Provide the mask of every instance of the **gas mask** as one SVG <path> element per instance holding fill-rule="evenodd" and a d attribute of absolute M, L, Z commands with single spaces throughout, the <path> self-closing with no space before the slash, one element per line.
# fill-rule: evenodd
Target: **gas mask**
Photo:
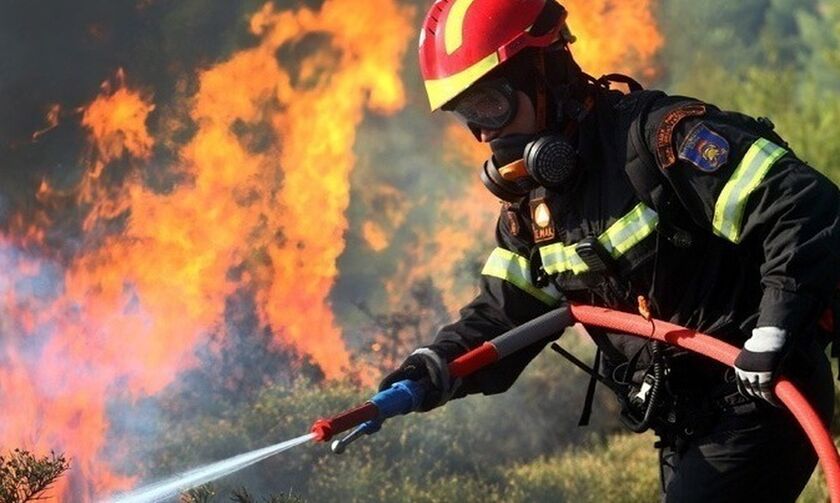
<path fill-rule="evenodd" d="M 574 176 L 578 162 L 577 150 L 564 135 L 557 133 L 514 134 L 491 140 L 490 147 L 493 155 L 484 165 L 480 176 L 485 186 L 496 196 L 506 201 L 515 202 L 526 196 L 532 190 L 540 186 L 556 190 L 566 187 Z M 444 109 L 451 112 L 480 139 L 480 129 L 497 130 L 506 127 L 513 121 L 517 113 L 518 99 L 513 86 L 505 77 L 477 84 L 463 93 Z"/>
<path fill-rule="evenodd" d="M 569 187 L 577 171 L 578 157 L 576 148 L 562 135 L 549 133 L 538 135 L 510 135 L 490 141 L 490 145 L 493 155 L 484 165 L 480 176 L 485 187 L 497 197 L 506 201 L 515 202 L 528 195 L 531 191 L 539 186 L 558 191 Z"/>

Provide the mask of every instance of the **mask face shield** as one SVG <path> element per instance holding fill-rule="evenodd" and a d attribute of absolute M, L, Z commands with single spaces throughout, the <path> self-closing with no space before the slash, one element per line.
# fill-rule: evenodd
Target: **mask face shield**
<path fill-rule="evenodd" d="M 476 84 L 444 106 L 443 110 L 452 112 L 456 118 L 470 129 L 476 138 L 480 140 L 480 133 L 482 129 L 489 130 L 498 130 L 504 128 L 512 122 L 517 113 L 518 100 L 514 88 L 507 79 L 500 78 Z"/>

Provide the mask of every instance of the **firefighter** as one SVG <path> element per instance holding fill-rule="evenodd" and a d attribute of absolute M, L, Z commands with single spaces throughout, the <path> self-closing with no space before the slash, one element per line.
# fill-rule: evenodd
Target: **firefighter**
<path fill-rule="evenodd" d="M 824 349 L 833 320 L 820 317 L 834 297 L 840 276 L 840 195 L 835 185 L 799 159 L 766 119 L 755 119 L 693 99 L 644 90 L 628 76 L 610 75 L 596 79 L 581 71 L 568 49 L 574 38 L 566 25 L 567 11 L 553 0 L 438 0 L 432 5 L 421 31 L 420 64 L 432 110 L 443 109 L 458 118 L 493 153 L 480 171 L 484 184 L 504 202 L 496 230 L 497 243 L 482 272 L 479 296 L 461 310 L 459 321 L 441 329 L 432 343 L 413 352 L 381 386 L 403 379 L 428 380 L 431 386 L 422 410 L 434 409 L 450 399 L 476 393 L 492 394 L 506 391 L 547 340 L 460 381 L 447 376 L 447 363 L 470 349 L 565 302 L 592 304 L 625 311 L 648 310 L 653 316 L 704 332 L 742 348 L 733 369 L 630 336 L 589 330 L 598 348 L 597 372 L 611 383 L 623 406 L 622 421 L 636 432 L 652 428 L 659 437 L 663 501 L 795 501 L 813 470 L 817 459 L 800 427 L 777 404 L 771 388 L 781 369 L 798 384 L 827 422 L 833 411 L 833 380 Z M 628 85 L 630 93 L 611 89 L 616 81 Z"/>

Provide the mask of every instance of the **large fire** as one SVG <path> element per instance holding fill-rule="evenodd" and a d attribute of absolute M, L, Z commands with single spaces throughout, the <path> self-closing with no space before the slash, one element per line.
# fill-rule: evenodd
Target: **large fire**
<path fill-rule="evenodd" d="M 649 81 L 656 76 L 657 71 L 654 62 L 654 57 L 664 41 L 657 28 L 654 12 L 655 3 L 651 0 L 567 0 L 562 2 L 570 12 L 568 22 L 571 30 L 578 40 L 572 47 L 575 58 L 585 71 L 596 77 L 604 73 L 628 73 L 642 81 Z"/>
<path fill-rule="evenodd" d="M 405 51 L 413 47 L 415 12 L 395 0 L 326 0 L 319 9 L 282 10 L 268 3 L 251 15 L 249 27 L 255 42 L 218 64 L 197 71 L 197 89 L 163 111 L 151 87 L 116 68 L 95 99 L 73 113 L 64 105 L 48 105 L 46 127 L 33 133 L 32 142 L 38 142 L 62 121 L 77 120 L 88 138 L 79 161 L 85 165 L 84 175 L 70 188 L 59 188 L 46 179 L 33 196 L 44 211 L 9 216 L 8 232 L 0 237 L 2 332 L 0 354 L 0 445 L 44 452 L 55 448 L 72 458 L 72 475 L 61 480 L 50 496 L 59 500 L 84 501 L 132 486 L 135 480 L 112 473 L 102 453 L 108 428 L 107 399 L 115 394 L 137 398 L 158 393 L 195 362 L 194 351 L 213 332 L 224 332 L 225 301 L 235 290 L 253 291 L 259 321 L 274 334 L 274 342 L 317 364 L 329 379 L 351 374 L 351 358 L 328 298 L 340 272 L 336 263 L 345 249 L 356 132 L 368 111 L 390 114 L 406 105 L 401 72 Z M 431 276 L 453 309 L 473 292 L 461 292 L 450 278 L 458 262 L 475 246 L 475 234 L 491 235 L 498 206 L 477 183 L 464 189 L 462 199 L 436 202 L 443 217 L 429 236 L 420 236 L 393 277 L 383 280 L 393 299 L 400 297 L 397 282 Z M 567 2 L 579 57 L 587 68 L 652 71 L 651 58 L 660 42 L 647 0 L 630 2 Z M 411 206 L 398 187 L 381 185 L 368 191 L 401 203 L 386 216 L 386 225 L 371 221 L 363 224 L 364 239 L 375 251 L 387 253 Z M 55 209 L 80 212 L 82 220 L 71 259 L 49 248 Z M 457 149 L 445 146 L 447 163 L 472 167 L 484 153 L 463 145 L 472 140 L 461 131 L 439 134 L 441 143 L 457 137 Z M 176 144 L 176 156 L 165 169 L 179 181 L 166 189 L 149 187 L 149 172 L 158 169 L 157 147 Z M 172 137 L 185 122 L 195 129 L 189 140 L 179 144 Z M 162 127 L 149 128 L 152 113 L 163 113 Z"/>
<path fill-rule="evenodd" d="M 199 74 L 199 90 L 188 100 L 189 118 L 198 128 L 191 140 L 180 148 L 176 168 L 188 180 L 167 192 L 154 191 L 143 183 L 143 171 L 151 166 L 156 139 L 147 128 L 147 117 L 155 108 L 153 91 L 132 89 L 122 72 L 103 86 L 99 97 L 81 110 L 90 145 L 82 161 L 89 166 L 81 182 L 68 194 L 43 183 L 37 197 L 44 205 L 72 203 L 89 209 L 83 227 L 91 246 L 64 269 L 39 257 L 38 229 L 4 239 L 1 256 L 14 275 L 4 279 L 4 353 L 0 376 L 0 409 L 7 411 L 0 425 L 0 444 L 44 451 L 53 448 L 67 452 L 73 461 L 73 484 L 57 486 L 55 494 L 76 501 L 130 486 L 131 480 L 112 475 L 99 457 L 108 426 L 105 398 L 117 387 L 135 397 L 158 392 L 192 363 L 192 351 L 207 333 L 222 326 L 226 297 L 239 287 L 253 289 L 261 322 L 276 334 L 276 343 L 291 346 L 317 363 L 329 379 L 349 371 L 349 356 L 326 299 L 337 274 L 336 261 L 343 249 L 355 131 L 366 110 L 389 112 L 404 104 L 400 67 L 411 31 L 411 11 L 389 0 L 358 2 L 326 1 L 320 10 L 278 11 L 268 3 L 251 18 L 250 29 L 260 43 Z M 311 34 L 321 34 L 326 45 L 302 61 L 295 77 L 277 59 L 278 50 Z M 121 233 L 101 235 L 96 232 L 121 215 L 126 219 Z M 20 286 L 53 280 L 55 289 L 40 296 Z M 120 184 L 111 181 L 115 160 L 133 167 Z M 256 148 L 248 134 L 263 134 L 264 144 Z M 245 273 L 235 276 L 229 271 L 244 266 Z M 49 224 L 39 221 L 23 228 Z"/>

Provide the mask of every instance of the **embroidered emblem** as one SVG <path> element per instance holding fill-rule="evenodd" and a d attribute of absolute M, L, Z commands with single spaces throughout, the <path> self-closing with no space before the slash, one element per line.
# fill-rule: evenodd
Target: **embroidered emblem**
<path fill-rule="evenodd" d="M 535 243 L 540 243 L 554 239 L 555 235 L 555 231 L 549 207 L 543 198 L 538 198 L 531 201 L 530 205 L 532 221 L 532 227 Z"/>
<path fill-rule="evenodd" d="M 683 142 L 679 151 L 679 158 L 692 164 L 700 170 L 707 173 L 714 173 L 727 162 L 730 148 L 727 140 L 700 122 L 690 132 Z"/>
<path fill-rule="evenodd" d="M 678 124 L 685 118 L 695 116 L 703 116 L 706 112 L 706 106 L 701 103 L 696 103 L 678 108 L 669 112 L 661 122 L 656 134 L 656 157 L 659 164 L 662 169 L 666 169 L 674 165 L 677 159 L 673 146 L 673 134 Z"/>

